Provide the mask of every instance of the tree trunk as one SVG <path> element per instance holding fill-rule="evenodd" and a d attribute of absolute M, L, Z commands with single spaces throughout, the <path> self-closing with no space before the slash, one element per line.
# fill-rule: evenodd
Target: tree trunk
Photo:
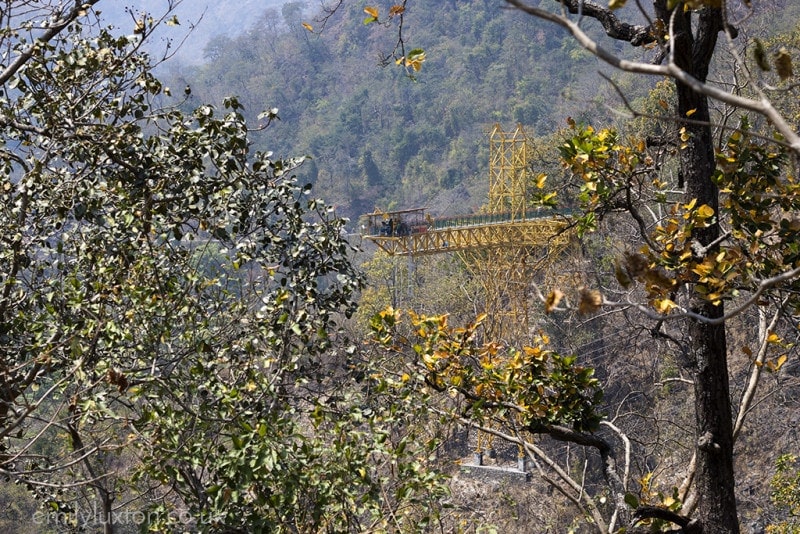
<path fill-rule="evenodd" d="M 728 377 L 726 337 L 725 324 L 711 325 L 701 321 L 688 321 L 687 332 L 690 337 L 689 348 L 695 375 L 695 397 L 697 452 L 697 470 L 695 486 L 699 500 L 697 522 L 703 534 L 738 534 L 739 530 L 734 489 L 732 418 Z M 570 13 L 598 20 L 609 37 L 639 46 L 656 41 L 665 27 L 671 32 L 670 41 L 660 43 L 669 50 L 671 61 L 701 82 L 706 81 L 718 36 L 724 27 L 721 9 L 703 6 L 693 11 L 680 2 L 670 10 L 668 0 L 654 0 L 654 6 L 659 24 L 636 26 L 621 21 L 614 12 L 598 3 L 579 0 L 558 0 Z M 698 206 L 707 205 L 719 214 L 719 191 L 712 179 L 715 168 L 714 150 L 707 97 L 694 92 L 691 88 L 676 82 L 678 100 L 677 120 L 685 120 L 685 142 L 680 153 L 681 174 L 686 185 L 686 200 L 696 199 Z M 708 227 L 694 229 L 692 237 L 709 254 L 717 254 L 720 229 L 718 219 Z M 711 320 L 724 316 L 723 304 L 714 305 L 691 292 L 687 306 L 694 312 Z M 506 1 L 532 15 L 543 16 L 514 0 Z M 692 532 L 697 532 L 697 525 L 692 525 Z"/>
<path fill-rule="evenodd" d="M 724 323 L 711 325 L 698 321 L 690 321 L 688 328 L 691 356 L 695 374 L 695 394 L 697 457 L 696 489 L 699 500 L 697 518 L 704 534 L 739 533 L 734 487 L 732 417 L 728 377 L 726 331 Z M 719 213 L 719 190 L 712 180 L 715 168 L 714 151 L 709 112 L 708 99 L 685 86 L 677 84 L 679 118 L 691 116 L 694 122 L 684 125 L 689 138 L 681 152 L 681 169 L 685 180 L 687 201 L 697 199 L 697 206 L 706 204 Z M 700 12 L 693 36 L 690 10 L 675 17 L 675 62 L 702 82 L 706 80 L 718 33 L 722 30 L 722 15 L 719 9 L 706 9 Z M 689 305 L 693 312 L 709 318 L 718 318 L 724 315 L 723 304 L 714 305 L 692 292 Z M 720 235 L 719 220 L 709 226 L 693 230 L 693 239 L 704 246 L 714 242 Z M 713 246 L 705 254 L 716 254 L 718 246 Z"/>

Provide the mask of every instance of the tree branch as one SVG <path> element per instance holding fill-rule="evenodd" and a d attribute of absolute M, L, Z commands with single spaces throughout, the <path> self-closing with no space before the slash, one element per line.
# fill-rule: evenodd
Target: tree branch
<path fill-rule="evenodd" d="M 536 463 L 540 476 L 573 503 L 581 512 L 593 518 L 595 524 L 600 532 L 608 532 L 609 530 L 604 519 L 600 514 L 590 495 L 583 491 L 582 486 L 575 480 L 540 448 L 519 436 L 515 436 L 491 427 L 486 426 L 464 417 L 458 416 L 457 420 L 468 427 L 476 429 L 522 447 L 528 456 L 535 462 L 536 457 L 540 458 L 547 466 L 555 472 L 558 476 L 576 494 L 571 494 L 563 486 L 544 474 L 537 462 Z M 448 413 L 440 410 L 433 410 L 443 415 Z"/>
<path fill-rule="evenodd" d="M 700 534 L 702 531 L 696 523 L 681 515 L 666 509 L 654 506 L 639 506 L 634 514 L 632 525 L 648 518 L 659 519 L 673 523 L 681 527 L 681 532 L 688 534 Z"/>
<path fill-rule="evenodd" d="M 615 508 L 622 518 L 627 514 L 627 504 L 623 501 L 626 491 L 625 482 L 619 477 L 617 462 L 613 448 L 603 439 L 597 435 L 578 432 L 566 427 L 558 425 L 545 425 L 529 429 L 533 433 L 546 434 L 557 440 L 595 448 L 600 454 L 602 462 L 604 476 L 609 486 L 615 502 Z"/>
<path fill-rule="evenodd" d="M 785 145 L 800 156 L 800 137 L 766 97 L 752 99 L 729 93 L 712 85 L 702 82 L 676 65 L 672 56 L 666 65 L 659 65 L 623 60 L 596 43 L 575 23 L 565 17 L 540 8 L 531 6 L 519 0 L 505 0 L 508 4 L 525 13 L 556 24 L 568 30 L 581 46 L 602 61 L 619 70 L 627 72 L 649 75 L 667 76 L 685 85 L 695 92 L 724 103 L 760 114 L 766 118 L 785 139 Z"/>
<path fill-rule="evenodd" d="M 786 300 L 778 307 L 770 321 L 769 325 L 766 324 L 766 317 L 763 309 L 759 308 L 759 326 L 760 346 L 756 357 L 753 363 L 753 368 L 751 372 L 747 387 L 741 399 L 733 430 L 733 440 L 735 442 L 743 426 L 745 418 L 759 383 L 763 364 L 769 344 L 768 342 L 769 332 L 774 329 L 782 313 Z"/>
<path fill-rule="evenodd" d="M 49 24 L 48 28 L 12 62 L 0 74 L 0 84 L 5 84 L 10 78 L 16 74 L 23 65 L 29 61 L 39 48 L 39 43 L 44 43 L 48 42 L 56 36 L 72 22 L 85 15 L 87 9 L 97 4 L 100 0 L 85 0 L 81 2 L 75 2 L 74 7 L 53 22 Z"/>
<path fill-rule="evenodd" d="M 568 12 L 597 20 L 603 27 L 607 35 L 613 39 L 628 42 L 635 46 L 642 46 L 656 41 L 655 35 L 649 26 L 633 25 L 620 20 L 613 11 L 589 0 L 562 0 L 561 5 L 566 8 Z M 516 5 L 516 2 L 508 2 Z"/>

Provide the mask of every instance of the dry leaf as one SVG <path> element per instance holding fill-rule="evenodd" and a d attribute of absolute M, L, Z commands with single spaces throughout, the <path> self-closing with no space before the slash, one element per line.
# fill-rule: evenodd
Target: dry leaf
<path fill-rule="evenodd" d="M 777 72 L 782 81 L 793 76 L 792 61 L 791 56 L 786 48 L 782 48 L 777 52 L 775 53 L 774 60 Z"/>
<path fill-rule="evenodd" d="M 596 311 L 601 307 L 603 299 L 602 295 L 599 291 L 586 288 L 582 288 L 580 294 L 579 309 L 579 313 L 586 314 Z"/>

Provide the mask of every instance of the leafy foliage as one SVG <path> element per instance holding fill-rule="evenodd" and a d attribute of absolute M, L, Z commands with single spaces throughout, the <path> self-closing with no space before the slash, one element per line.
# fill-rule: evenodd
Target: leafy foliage
<path fill-rule="evenodd" d="M 560 149 L 566 166 L 581 180 L 579 200 L 586 213 L 580 220 L 580 228 L 593 229 L 604 213 L 624 209 L 632 212 L 637 220 L 643 223 L 642 202 L 649 202 L 664 207 L 660 211 L 666 214 L 645 238 L 645 243 L 639 251 L 630 251 L 617 263 L 616 278 L 626 289 L 635 279 L 643 283 L 654 307 L 659 313 L 670 313 L 677 305 L 670 298 L 687 284 L 704 299 L 716 304 L 739 296 L 744 286 L 756 290 L 760 283 L 783 273 L 798 262 L 797 245 L 792 236 L 798 227 L 792 215 L 800 205 L 795 177 L 786 174 L 786 156 L 781 148 L 753 137 L 746 121 L 729 138 L 724 149 L 717 154 L 717 170 L 713 178 L 722 195 L 719 215 L 707 204 L 698 205 L 695 199 L 685 203 L 670 201 L 666 193 L 667 182 L 661 179 L 654 166 L 656 159 L 649 153 L 643 141 L 620 142 L 615 130 L 573 126 L 575 133 Z M 694 230 L 708 226 L 719 220 L 729 221 L 730 230 L 712 255 L 694 239 Z"/>
<path fill-rule="evenodd" d="M 791 454 L 786 454 L 779 457 L 776 463 L 776 472 L 770 481 L 772 492 L 771 496 L 773 503 L 787 511 L 789 518 L 781 523 L 768 525 L 766 532 L 778 534 L 795 534 L 800 531 L 800 523 L 798 519 L 800 515 L 800 472 L 797 468 L 797 457 Z"/>
<path fill-rule="evenodd" d="M 345 221 L 293 176 L 305 158 L 273 158 L 271 153 L 254 150 L 240 100 L 226 97 L 220 108 L 204 104 L 190 108 L 152 75 L 152 59 L 139 48 L 160 19 L 140 18 L 135 36 L 123 37 L 79 23 L 83 9 L 60 35 L 35 44 L 3 34 L 19 58 L 31 57 L 9 75 L 0 106 L 3 145 L 0 149 L 0 274 L 0 422 L 2 475 L 33 488 L 63 528 L 91 528 L 80 508 L 95 498 L 101 505 L 97 523 L 114 522 L 120 508 L 142 513 L 151 532 L 190 527 L 200 531 L 345 531 L 403 527 L 433 519 L 439 508 L 425 499 L 443 492 L 437 473 L 424 461 L 436 445 L 435 435 L 420 440 L 408 427 L 413 399 L 369 392 L 353 376 L 365 371 L 347 362 L 357 351 L 342 334 L 339 324 L 353 313 L 362 278 L 350 261 L 351 247 L 344 236 Z M 278 118 L 273 108 L 259 116 L 263 128 Z"/>
<path fill-rule="evenodd" d="M 535 433 L 547 425 L 568 425 L 579 431 L 595 429 L 599 421 L 596 409 L 602 395 L 592 369 L 577 365 L 574 357 L 561 355 L 547 348 L 548 340 L 546 336 L 537 337 L 535 346 L 504 350 L 494 342 L 476 343 L 477 330 L 484 317 L 465 327 L 455 328 L 448 325 L 447 316 L 420 316 L 409 312 L 409 325 L 413 333 L 409 338 L 393 335 L 394 329 L 402 319 L 399 313 L 391 308 L 373 316 L 372 327 L 377 340 L 383 343 L 412 349 L 418 359 L 417 376 L 436 390 L 457 392 L 467 400 L 469 413 L 478 420 L 497 418 L 505 420 L 504 426 L 525 428 Z M 407 374 L 405 380 L 412 380 Z"/>

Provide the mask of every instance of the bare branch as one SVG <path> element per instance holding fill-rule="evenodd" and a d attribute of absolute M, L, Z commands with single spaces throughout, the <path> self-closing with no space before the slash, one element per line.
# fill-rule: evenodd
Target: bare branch
<path fill-rule="evenodd" d="M 458 421 L 466 425 L 514 444 L 521 446 L 532 459 L 539 458 L 551 469 L 557 474 L 559 478 L 573 490 L 577 495 L 571 494 L 565 488 L 548 477 L 540 469 L 540 474 L 544 480 L 551 484 L 581 510 L 585 515 L 591 515 L 600 532 L 609 532 L 605 521 L 599 513 L 590 495 L 583 491 L 582 486 L 576 481 L 541 449 L 534 444 L 525 440 L 521 437 L 512 435 L 491 427 L 485 426 L 463 417 L 457 417 Z M 435 409 L 439 413 L 447 413 Z"/>
<path fill-rule="evenodd" d="M 771 319 L 769 325 L 766 324 L 766 316 L 764 310 L 759 307 L 759 328 L 760 346 L 756 357 L 754 361 L 747 387 L 741 398 L 733 430 L 733 440 L 735 442 L 743 426 L 746 415 L 748 412 L 760 380 L 762 365 L 764 361 L 769 343 L 768 342 L 769 332 L 774 329 L 782 313 L 786 300 L 784 300 L 776 310 Z"/>

